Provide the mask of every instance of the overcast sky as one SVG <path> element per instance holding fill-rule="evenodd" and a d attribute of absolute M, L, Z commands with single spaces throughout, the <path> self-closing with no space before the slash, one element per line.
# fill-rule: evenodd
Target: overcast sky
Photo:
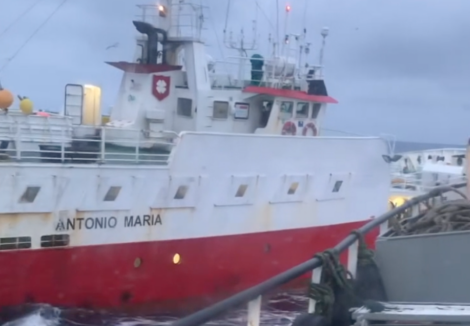
<path fill-rule="evenodd" d="M 470 41 L 469 0 L 290 0 L 292 8 L 289 24 L 290 32 L 298 33 L 305 25 L 313 45 L 309 60 L 316 63 L 321 39 L 319 33 L 323 25 L 330 28 L 325 55 L 325 78 L 330 95 L 341 103 L 330 106 L 325 125 L 329 128 L 364 134 L 392 133 L 402 140 L 464 144 L 470 135 Z M 134 49 L 134 29 L 131 21 L 138 13 L 135 5 L 146 1 L 132 0 L 68 0 L 60 9 L 18 53 L 20 48 L 47 17 L 64 0 L 0 0 L 0 69 L 9 60 L 7 67 L 0 71 L 0 82 L 16 94 L 27 95 L 34 101 L 37 108 L 57 110 L 62 107 L 65 83 L 88 83 L 100 85 L 103 89 L 103 106 L 107 108 L 113 105 L 122 72 L 103 63 L 104 61 L 131 60 Z M 229 18 L 229 27 L 236 31 L 245 24 L 249 28 L 250 20 L 258 17 L 258 39 L 266 44 L 269 32 L 274 33 L 272 26 L 276 21 L 276 0 L 233 0 Z M 235 55 L 219 46 L 217 40 L 221 41 L 227 0 L 205 0 L 209 7 L 205 35 L 211 55 L 219 60 L 222 55 Z M 4 30 L 35 2 L 39 3 L 4 33 Z M 117 42 L 120 46 L 107 50 L 106 47 Z M 279 0 L 282 13 L 286 2 Z"/>

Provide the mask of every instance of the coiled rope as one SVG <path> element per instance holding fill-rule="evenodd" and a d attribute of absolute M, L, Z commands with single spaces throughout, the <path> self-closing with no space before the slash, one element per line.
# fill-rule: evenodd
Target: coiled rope
<path fill-rule="evenodd" d="M 442 203 L 433 206 L 429 200 L 422 202 L 426 208 L 417 215 L 410 218 L 399 220 L 396 218 L 390 219 L 390 224 L 393 231 L 389 236 L 401 236 L 459 231 L 463 231 L 470 230 L 470 202 L 464 193 L 456 189 L 450 188 L 449 190 L 458 194 L 463 198 L 459 199 L 443 201 Z"/>
<path fill-rule="evenodd" d="M 371 298 L 360 298 L 358 294 L 368 292 L 360 288 L 371 284 L 356 284 L 352 274 L 344 268 L 344 266 L 340 263 L 338 254 L 332 250 L 327 250 L 314 256 L 318 258 L 322 261 L 322 273 L 320 283 L 311 283 L 309 288 L 308 297 L 315 300 L 315 314 L 326 317 L 330 322 L 334 316 L 335 312 L 341 314 L 341 310 L 348 311 L 350 307 L 374 304 L 376 301 Z M 358 253 L 357 270 L 364 266 L 370 266 L 375 265 L 374 255 L 374 251 L 368 248 L 363 236 L 360 232 L 354 230 L 351 233 L 356 235 L 358 240 Z M 383 287 L 382 283 L 379 284 Z"/>

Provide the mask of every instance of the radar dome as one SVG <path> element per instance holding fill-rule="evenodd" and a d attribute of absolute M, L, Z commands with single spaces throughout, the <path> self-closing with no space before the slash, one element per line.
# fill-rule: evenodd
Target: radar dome
<path fill-rule="evenodd" d="M 5 89 L 0 88 L 0 109 L 6 109 L 10 107 L 13 104 L 14 100 L 13 94 L 9 91 Z"/>

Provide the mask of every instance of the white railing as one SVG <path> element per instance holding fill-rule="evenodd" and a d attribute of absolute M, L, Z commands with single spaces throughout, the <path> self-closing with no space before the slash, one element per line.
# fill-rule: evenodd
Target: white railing
<path fill-rule="evenodd" d="M 392 188 L 399 189 L 405 189 L 422 192 L 427 192 L 436 186 L 451 185 L 460 183 L 465 182 L 466 178 L 464 175 L 448 175 L 447 178 L 434 178 L 434 177 L 432 172 L 426 172 L 402 173 L 396 171 L 392 167 Z"/>
<path fill-rule="evenodd" d="M 71 131 L 67 125 L 56 126 L 56 133 L 48 133 L 48 130 L 35 126 L 16 124 L 12 126 L 11 132 L 7 133 L 2 130 L 0 121 L 0 144 L 8 141 L 8 147 L 0 150 L 0 162 L 13 162 L 74 163 L 123 164 L 145 164 L 158 165 L 167 164 L 169 155 L 174 145 L 172 140 L 146 138 L 147 132 L 143 130 L 114 128 L 99 126 L 95 127 L 89 126 L 78 126 Z M 32 128 L 36 128 L 37 133 L 31 134 L 26 132 Z M 120 134 L 125 136 L 115 137 Z M 71 133 L 76 134 L 73 138 Z"/>
<path fill-rule="evenodd" d="M 149 23 L 158 28 L 162 28 L 166 30 L 169 38 L 179 38 L 190 39 L 198 41 L 201 40 L 201 34 L 203 27 L 204 17 L 208 17 L 203 12 L 209 7 L 189 2 L 176 1 L 166 8 L 167 13 L 165 18 L 160 16 L 159 8 L 160 4 L 141 4 L 136 6 L 142 11 L 136 18 L 142 21 Z"/>
<path fill-rule="evenodd" d="M 263 58 L 264 64 L 262 70 L 254 70 L 257 72 L 262 72 L 262 76 L 261 80 L 252 79 L 251 71 L 252 73 L 251 57 L 228 57 L 225 59 L 212 62 L 210 66 L 214 68 L 210 69 L 211 84 L 213 88 L 222 88 L 220 89 L 237 87 L 240 88 L 250 85 L 253 81 L 258 82 L 261 86 L 277 88 L 286 87 L 290 87 L 292 88 L 300 86 L 300 77 L 306 77 L 301 75 L 297 66 L 294 70 L 293 73 L 288 76 L 282 76 L 282 74 L 274 77 L 274 71 L 269 71 L 272 69 L 277 69 L 282 68 L 273 65 L 271 68 L 267 66 L 271 58 Z M 253 60 L 262 60 L 256 58 Z"/>

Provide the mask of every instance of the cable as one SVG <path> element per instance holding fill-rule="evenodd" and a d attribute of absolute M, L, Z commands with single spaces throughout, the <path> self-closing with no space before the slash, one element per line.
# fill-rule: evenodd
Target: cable
<path fill-rule="evenodd" d="M 309 1 L 306 0 L 305 3 L 305 5 L 303 9 L 303 14 L 302 25 L 305 29 L 306 17 L 306 13 L 307 15 Z"/>
<path fill-rule="evenodd" d="M 230 7 L 231 0 L 228 0 L 226 12 L 225 22 L 224 33 L 226 32 L 227 27 L 228 23 L 228 19 L 229 15 Z M 212 17 L 212 14 L 211 15 Z"/>
<path fill-rule="evenodd" d="M 211 17 L 210 21 L 214 32 L 218 48 L 223 57 L 225 56 L 224 54 L 223 47 L 221 45 L 218 35 L 217 31 L 214 24 L 214 17 L 213 15 L 210 7 L 208 7 L 210 16 Z"/>
<path fill-rule="evenodd" d="M 258 0 L 256 0 L 255 3 L 257 7 L 261 12 L 268 22 L 273 30 L 274 32 L 275 30 L 275 29 L 274 25 L 269 18 L 269 17 L 264 11 L 260 5 L 259 6 Z"/>
<path fill-rule="evenodd" d="M 6 63 L 0 68 L 0 72 L 4 70 L 16 57 L 21 51 L 29 42 L 40 30 L 43 26 L 44 27 L 47 23 L 59 10 L 68 0 L 63 0 L 54 10 L 43 22 L 30 36 L 20 47 Z"/>
<path fill-rule="evenodd" d="M 0 33 L 0 38 L 9 30 L 22 18 L 38 4 L 43 0 L 38 0 L 38 1 L 29 6 L 25 11 L 24 11 Z"/>

